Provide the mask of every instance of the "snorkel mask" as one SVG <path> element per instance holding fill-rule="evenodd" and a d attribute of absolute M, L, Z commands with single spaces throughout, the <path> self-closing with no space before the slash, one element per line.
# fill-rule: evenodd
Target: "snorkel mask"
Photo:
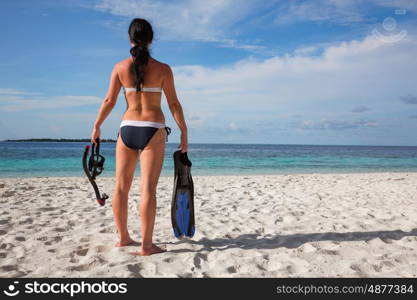
<path fill-rule="evenodd" d="M 101 196 L 98 187 L 95 181 L 96 177 L 102 173 L 104 169 L 104 164 L 105 160 L 104 156 L 100 155 L 99 151 L 100 149 L 100 140 L 98 137 L 96 140 L 96 144 L 92 143 L 91 148 L 92 149 L 90 157 L 87 160 L 88 152 L 89 154 L 90 145 L 87 145 L 85 148 L 82 161 L 84 171 L 89 181 L 93 187 L 96 197 L 96 201 L 102 206 L 105 204 L 105 200 L 109 198 L 104 192 Z"/>
<path fill-rule="evenodd" d="M 92 152 L 89 159 L 88 164 L 88 168 L 91 173 L 92 178 L 94 179 L 103 172 L 104 168 L 104 164 L 105 160 L 104 156 L 100 155 L 99 152 L 100 146 L 100 142 L 98 138 L 97 141 L 97 147 L 93 142 L 92 147 Z"/>

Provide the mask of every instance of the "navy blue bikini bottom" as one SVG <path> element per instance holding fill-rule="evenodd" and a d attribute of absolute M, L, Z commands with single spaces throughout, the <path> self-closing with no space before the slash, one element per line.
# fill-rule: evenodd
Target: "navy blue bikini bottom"
<path fill-rule="evenodd" d="M 143 150 L 147 145 L 159 128 L 165 128 L 167 134 L 166 137 L 166 141 L 168 141 L 168 136 L 171 131 L 170 127 L 164 126 L 166 125 L 161 123 L 155 122 L 146 121 L 130 120 L 122 120 L 119 133 L 124 144 L 128 147 L 135 150 Z"/>

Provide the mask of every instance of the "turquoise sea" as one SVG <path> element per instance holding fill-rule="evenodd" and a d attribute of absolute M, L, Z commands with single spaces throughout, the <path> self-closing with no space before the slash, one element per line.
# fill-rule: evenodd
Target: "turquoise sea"
<path fill-rule="evenodd" d="M 241 144 L 189 144 L 189 157 L 193 163 L 193 175 L 274 174 L 307 173 L 335 173 L 358 172 L 396 172 L 400 171 L 409 172 L 417 172 L 417 147 L 397 146 L 359 146 L 291 145 Z M 84 148 L 87 143 L 69 142 L 0 142 L 0 177 L 65 176 L 84 176 L 81 162 Z M 101 153 L 106 157 L 105 170 L 101 176 L 114 176 L 115 160 L 115 143 L 101 143 Z M 167 144 L 162 176 L 173 176 L 173 164 L 172 155 L 178 144 Z M 139 162 L 136 175 L 140 174 Z"/>

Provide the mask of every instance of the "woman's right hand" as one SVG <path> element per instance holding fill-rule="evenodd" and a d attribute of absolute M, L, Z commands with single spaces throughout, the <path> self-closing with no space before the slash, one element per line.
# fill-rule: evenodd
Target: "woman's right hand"
<path fill-rule="evenodd" d="M 96 139 L 100 137 L 101 133 L 101 131 L 99 127 L 98 128 L 94 127 L 91 135 L 91 143 L 95 144 L 95 145 L 97 144 Z"/>
<path fill-rule="evenodd" d="M 187 134 L 185 134 L 181 133 L 180 145 L 177 147 L 180 148 L 181 152 L 183 153 L 188 151 L 188 139 Z"/>

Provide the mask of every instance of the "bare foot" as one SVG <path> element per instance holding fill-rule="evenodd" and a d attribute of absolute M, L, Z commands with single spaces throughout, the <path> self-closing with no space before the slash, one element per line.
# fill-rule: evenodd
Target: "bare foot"
<path fill-rule="evenodd" d="M 139 251 L 131 254 L 135 255 L 144 256 L 148 256 L 154 254 L 162 253 L 168 251 L 165 249 L 163 249 L 159 247 L 154 244 L 152 244 L 150 248 L 147 248 L 141 247 Z"/>
<path fill-rule="evenodd" d="M 140 244 L 130 238 L 126 240 L 122 240 L 118 242 L 117 242 L 115 246 L 118 247 L 122 247 L 132 245 L 138 245 Z"/>

